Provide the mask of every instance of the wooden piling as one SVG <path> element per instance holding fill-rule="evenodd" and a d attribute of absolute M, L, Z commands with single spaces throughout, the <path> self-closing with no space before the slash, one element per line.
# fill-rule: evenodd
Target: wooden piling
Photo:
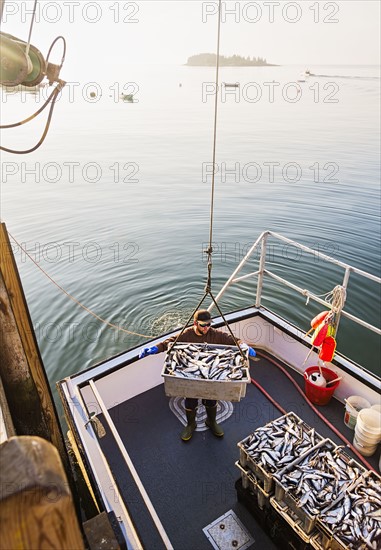
<path fill-rule="evenodd" d="M 33 379 L 30 374 L 27 360 L 25 355 L 20 336 L 17 330 L 16 323 L 5 286 L 2 274 L 0 272 L 0 375 L 3 382 L 4 391 L 16 434 L 23 435 L 37 435 L 50 441 L 50 433 L 44 418 L 40 403 L 39 395 Z"/>
<path fill-rule="evenodd" d="M 16 434 L 11 414 L 10 413 L 8 404 L 0 375 L 0 444 L 7 439 L 15 435 Z M 0 358 L 0 364 L 1 362 L 1 356 Z"/>
<path fill-rule="evenodd" d="M 67 472 L 69 472 L 68 462 L 61 431 L 48 380 L 43 365 L 34 331 L 7 231 L 5 224 L 0 223 L 0 269 L 2 289 L 0 303 L 2 327 L 0 347 L 2 351 L 0 358 L 2 365 L 1 374 L 10 409 L 14 401 L 16 410 L 11 410 L 12 417 L 17 412 L 17 426 L 14 418 L 15 427 L 18 435 L 31 434 L 38 435 L 50 441 L 57 448 Z M 11 396 L 8 394 L 9 388 L 14 387 L 16 381 L 23 390 Z M 35 411 L 32 416 L 30 406 Z"/>
<path fill-rule="evenodd" d="M 11 437 L 0 446 L 0 523 L 1 527 L 0 550 L 45 550 L 49 549 L 76 550 L 84 550 L 83 539 L 74 508 L 68 482 L 57 450 L 48 442 L 42 438 L 27 436 Z"/>

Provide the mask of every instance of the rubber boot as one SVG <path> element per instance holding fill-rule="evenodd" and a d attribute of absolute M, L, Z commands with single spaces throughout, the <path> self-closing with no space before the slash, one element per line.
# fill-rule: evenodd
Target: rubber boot
<path fill-rule="evenodd" d="M 189 441 L 191 438 L 196 427 L 196 421 L 195 421 L 197 409 L 189 409 L 185 408 L 186 415 L 187 419 L 187 425 L 183 430 L 181 434 L 181 439 L 184 441 Z"/>
<path fill-rule="evenodd" d="M 214 435 L 218 437 L 222 437 L 224 434 L 224 432 L 220 425 L 216 423 L 217 403 L 215 406 L 211 407 L 206 406 L 206 411 L 207 415 L 206 424 L 211 430 Z"/>

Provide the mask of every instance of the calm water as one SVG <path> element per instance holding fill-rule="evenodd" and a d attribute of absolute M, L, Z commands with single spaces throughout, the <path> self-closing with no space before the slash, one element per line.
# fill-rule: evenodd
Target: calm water
<path fill-rule="evenodd" d="M 38 265 L 79 301 L 108 321 L 139 333 L 154 336 L 184 322 L 203 294 L 207 266 L 202 251 L 208 239 L 210 179 L 206 174 L 212 160 L 213 96 L 208 94 L 214 78 L 214 69 L 178 67 L 134 68 L 128 74 L 127 93 L 135 93 L 135 104 L 116 101 L 124 83 L 107 82 L 67 87 L 57 106 L 46 143 L 30 156 L 2 155 L 2 218 L 11 234 L 24 245 Z M 218 125 L 214 241 L 213 289 L 216 294 L 248 247 L 264 229 L 273 230 L 374 274 L 380 274 L 379 75 L 377 67 L 309 67 L 315 75 L 295 86 L 304 67 L 222 68 L 220 82 L 241 82 L 235 95 L 220 96 Z M 115 331 L 98 322 L 58 290 L 15 245 L 16 257 L 42 354 L 53 387 L 56 381 L 140 342 L 145 338 Z M 274 249 L 273 267 L 282 273 L 285 256 L 291 258 L 292 279 L 321 295 L 342 282 L 342 274 L 324 265 L 307 264 L 306 259 L 279 246 Z M 377 373 L 379 362 L 379 339 L 343 320 L 338 337 L 338 350 Z M 298 297 L 287 295 L 272 283 L 263 300 L 305 330 L 320 308 Z M 378 286 L 352 277 L 348 295 L 348 310 L 372 323 L 379 325 L 380 297 Z M 35 96 L 2 95 L 3 123 L 25 117 L 43 103 Z M 32 147 L 42 132 L 42 121 L 4 132 L 3 145 L 20 149 Z M 242 291 L 230 293 L 221 304 L 226 311 L 253 303 L 253 289 L 246 283 Z"/>

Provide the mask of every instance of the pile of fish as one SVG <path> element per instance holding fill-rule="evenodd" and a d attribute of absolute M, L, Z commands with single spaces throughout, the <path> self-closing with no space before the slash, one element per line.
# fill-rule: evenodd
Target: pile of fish
<path fill-rule="evenodd" d="M 368 548 L 376 550 L 381 548 L 381 478 L 372 474 L 368 474 L 364 476 L 338 500 L 337 499 L 328 507 L 322 511 L 319 521 L 328 526 L 333 534 L 349 548 Z"/>
<path fill-rule="evenodd" d="M 297 507 L 316 517 L 330 503 L 337 500 L 353 482 L 359 478 L 365 471 L 362 467 L 343 453 L 341 448 L 329 440 L 325 440 L 322 445 L 319 445 L 298 462 L 292 466 L 290 470 L 286 468 L 275 475 L 287 493 L 295 501 Z"/>
<path fill-rule="evenodd" d="M 164 374 L 167 374 L 183 378 L 215 380 L 248 380 L 247 355 L 246 351 L 244 352 L 245 360 L 241 352 L 236 346 L 223 346 L 219 347 L 208 344 L 184 344 L 176 344 L 167 354 L 165 361 L 165 365 Z"/>
<path fill-rule="evenodd" d="M 238 445 L 254 462 L 259 464 L 268 472 L 272 473 L 284 467 L 320 442 L 323 438 L 317 434 L 313 428 L 310 428 L 305 424 L 293 413 L 289 413 L 265 426 L 259 428 Z M 241 463 L 244 462 L 241 452 Z"/>

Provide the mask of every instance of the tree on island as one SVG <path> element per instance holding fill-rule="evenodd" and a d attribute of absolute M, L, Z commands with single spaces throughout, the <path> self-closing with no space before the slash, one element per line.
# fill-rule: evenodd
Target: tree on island
<path fill-rule="evenodd" d="M 232 56 L 228 57 L 221 55 L 219 57 L 219 62 L 220 66 L 274 66 L 271 64 L 267 63 L 266 59 L 259 57 L 254 57 L 250 58 L 250 56 L 244 57 L 235 54 Z M 193 66 L 216 66 L 217 55 L 213 53 L 202 53 L 200 54 L 194 55 L 188 58 L 186 65 Z"/>

